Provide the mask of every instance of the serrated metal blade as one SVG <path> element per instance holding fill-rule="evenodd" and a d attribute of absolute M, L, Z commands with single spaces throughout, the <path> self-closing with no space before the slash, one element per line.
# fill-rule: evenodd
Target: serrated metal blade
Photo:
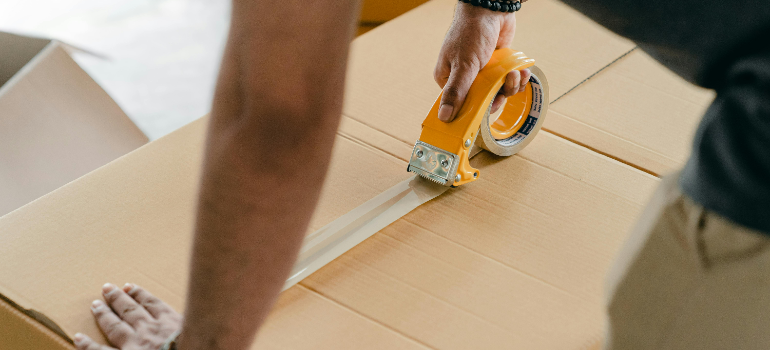
<path fill-rule="evenodd" d="M 408 166 L 408 171 L 413 172 L 425 178 L 446 186 L 453 185 L 459 162 L 457 155 L 429 144 L 423 142 L 418 140 L 415 145 Z"/>

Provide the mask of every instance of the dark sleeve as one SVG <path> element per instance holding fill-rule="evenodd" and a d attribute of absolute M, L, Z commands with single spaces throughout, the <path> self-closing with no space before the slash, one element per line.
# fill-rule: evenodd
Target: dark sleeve
<path fill-rule="evenodd" d="M 726 82 L 717 89 L 717 96 L 705 115 L 694 137 L 692 154 L 683 171 L 680 182 L 684 192 L 701 205 L 744 226 L 770 234 L 770 47 L 767 53 L 748 56 L 737 61 L 727 72 Z"/>
<path fill-rule="evenodd" d="M 561 0 L 565 3 L 602 25 L 618 34 L 634 41 L 646 52 L 686 80 L 707 88 L 713 88 L 725 82 L 726 75 L 724 67 L 730 67 L 736 60 L 764 50 L 770 41 L 770 0 L 717 1 L 713 0 Z"/>

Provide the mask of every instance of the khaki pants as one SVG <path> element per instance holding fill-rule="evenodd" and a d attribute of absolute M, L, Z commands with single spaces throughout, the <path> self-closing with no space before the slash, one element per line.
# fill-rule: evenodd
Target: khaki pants
<path fill-rule="evenodd" d="M 610 321 L 605 349 L 619 350 L 634 349 L 770 349 L 770 237 L 736 224 L 702 208 L 680 192 L 677 182 L 678 174 L 664 179 L 621 252 L 608 277 L 608 311 Z"/>

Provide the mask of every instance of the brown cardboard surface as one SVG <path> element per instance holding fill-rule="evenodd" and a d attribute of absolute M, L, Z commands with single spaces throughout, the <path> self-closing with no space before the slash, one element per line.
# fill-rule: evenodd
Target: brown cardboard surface
<path fill-rule="evenodd" d="M 75 348 L 59 336 L 31 317 L 23 313 L 10 303 L 0 298 L 0 350 L 38 350 L 42 349 L 61 350 L 70 350 Z"/>
<path fill-rule="evenodd" d="M 72 59 L 59 42 L 0 33 L 0 46 L 4 47 L 0 56 L 0 80 L 4 83 L 0 89 L 0 176 L 0 216 L 5 214 L 143 145 L 148 140 L 117 105 Z M 5 51 L 6 43 L 13 49 L 19 51 Z M 3 77 L 8 77 L 7 81 L 2 81 Z"/>
<path fill-rule="evenodd" d="M 0 219 L 0 267 L 0 292 L 24 307 L 38 310 L 57 322 L 70 336 L 79 330 L 92 336 L 100 337 L 88 308 L 90 301 L 99 297 L 99 286 L 107 281 L 122 283 L 130 281 L 146 287 L 178 309 L 182 308 L 187 275 L 187 258 L 191 236 L 204 135 L 205 121 L 200 120 L 121 158 Z M 403 162 L 382 152 L 339 136 L 335 145 L 334 156 L 317 211 L 311 223 L 311 230 L 322 226 L 411 175 L 404 171 Z M 366 169 L 372 172 L 363 177 L 350 169 Z"/>
<path fill-rule="evenodd" d="M 304 280 L 300 284 L 405 334 L 432 348 L 443 349 L 484 348 L 525 348 L 530 349 L 585 348 L 598 343 L 602 334 L 603 311 L 601 301 L 604 275 L 615 253 L 657 181 L 648 175 L 543 132 L 519 155 L 503 160 L 485 153 L 479 154 L 476 164 L 486 177 L 470 186 L 454 189 L 427 203 Z"/>
<path fill-rule="evenodd" d="M 601 333 L 601 280 L 612 256 L 656 180 L 650 176 L 543 132 L 522 154 L 505 160 L 483 153 L 476 165 L 485 172 L 487 181 L 453 190 L 415 211 L 285 293 L 257 344 L 279 348 L 291 341 L 291 348 L 357 348 L 354 344 L 423 344 L 430 348 L 461 348 L 477 344 L 493 347 L 513 344 L 528 348 L 575 347 L 597 344 Z M 182 308 L 193 210 L 204 124 L 201 120 L 120 159 L 0 219 L 0 266 L 0 291 L 21 304 L 47 314 L 71 335 L 78 330 L 99 337 L 88 308 L 104 281 L 130 281 L 144 285 L 178 309 Z M 341 137 L 337 139 L 334 161 L 315 223 L 319 224 L 355 205 L 360 193 L 380 191 L 389 185 L 385 180 L 408 176 L 403 169 L 404 162 Z M 381 174 L 382 178 L 346 178 L 336 173 L 345 163 L 369 158 L 365 175 Z M 347 327 L 362 328 L 352 340 L 341 336 Z M 326 319 L 315 327 L 307 320 Z"/>
<path fill-rule="evenodd" d="M 450 25 L 456 0 L 434 0 L 372 30 L 359 40 L 354 41 L 349 70 L 343 114 L 384 133 L 412 145 L 419 135 L 420 129 L 414 127 L 414 120 L 421 122 L 427 112 L 426 106 L 430 106 L 441 91 L 433 79 L 433 71 L 444 36 Z M 555 0 L 536 0 L 524 4 L 525 9 L 517 13 L 517 32 L 513 48 L 522 51 L 537 61 L 537 66 L 547 73 L 551 89 L 550 96 L 554 99 L 632 48 L 633 44 L 613 34 Z"/>
<path fill-rule="evenodd" d="M 479 181 L 450 191 L 410 213 L 284 293 L 253 348 L 330 349 L 390 348 L 443 349 L 476 348 L 577 349 L 598 348 L 602 333 L 602 280 L 613 256 L 657 181 L 654 177 L 543 131 L 524 151 L 508 159 L 480 153 L 472 163 L 484 173 Z M 205 121 L 198 121 L 115 161 L 0 219 L 0 292 L 23 306 L 44 312 L 70 335 L 78 331 L 100 338 L 88 307 L 104 282 L 133 282 L 144 286 L 181 311 L 186 286 L 187 266 Z M 455 1 L 436 0 L 369 32 L 354 44 L 343 117 L 328 177 L 311 228 L 315 230 L 411 175 L 405 171 L 408 153 L 419 132 L 419 125 L 439 91 L 430 74 Z M 540 0 L 526 3 L 533 17 L 520 16 L 520 29 L 530 22 L 519 34 L 528 55 L 536 58 L 552 83 L 551 97 L 559 95 L 628 50 L 629 46 L 556 2 Z"/>
<path fill-rule="evenodd" d="M 295 286 L 283 292 L 254 345 L 251 349 L 274 349 L 278 350 L 291 349 L 377 349 L 388 350 L 392 349 L 419 350 L 430 349 L 361 315 L 301 286 Z"/>
<path fill-rule="evenodd" d="M 636 50 L 551 105 L 551 110 L 543 128 L 585 145 L 600 152 L 643 169 L 654 174 L 665 174 L 682 167 L 690 152 L 692 136 L 705 110 L 713 98 L 713 92 L 699 88 L 683 80 L 655 61 L 641 50 Z"/>

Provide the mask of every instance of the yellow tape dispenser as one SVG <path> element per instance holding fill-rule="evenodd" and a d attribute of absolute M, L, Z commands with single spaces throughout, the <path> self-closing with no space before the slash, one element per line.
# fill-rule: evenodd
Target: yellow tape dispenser
<path fill-rule="evenodd" d="M 422 132 L 413 150 L 407 170 L 443 185 L 455 187 L 478 179 L 480 172 L 469 164 L 469 159 L 482 148 L 499 156 L 509 156 L 521 150 L 535 137 L 541 126 L 547 110 L 548 92 L 548 85 L 543 72 L 534 66 L 535 61 L 518 52 L 508 49 L 500 49 L 495 51 L 487 65 L 481 70 L 471 86 L 464 103 L 455 119 L 449 123 L 442 122 L 438 118 L 441 94 L 438 98 L 422 124 Z M 524 91 L 510 97 L 497 113 L 490 115 L 492 101 L 502 86 L 506 75 L 513 70 L 519 70 L 529 68 L 532 73 Z"/>

